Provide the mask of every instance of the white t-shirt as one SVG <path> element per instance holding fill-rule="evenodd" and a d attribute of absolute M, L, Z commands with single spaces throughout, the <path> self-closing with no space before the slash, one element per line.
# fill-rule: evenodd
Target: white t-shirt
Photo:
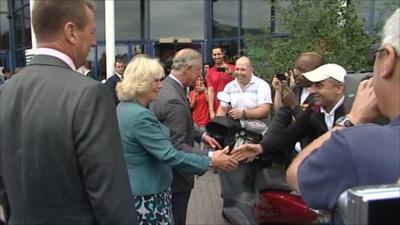
<path fill-rule="evenodd" d="M 223 92 L 224 92 L 230 95 L 232 108 L 245 109 L 252 109 L 257 107 L 262 104 L 272 104 L 271 89 L 268 83 L 252 74 L 250 82 L 242 90 L 236 79 L 228 83 L 225 87 Z M 221 102 L 222 106 L 226 107 L 230 106 L 225 103 Z"/>

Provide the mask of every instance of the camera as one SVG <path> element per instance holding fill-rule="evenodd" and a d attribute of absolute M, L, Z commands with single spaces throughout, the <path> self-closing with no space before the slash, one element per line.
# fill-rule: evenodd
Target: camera
<path fill-rule="evenodd" d="M 225 72 L 226 70 L 226 68 L 224 67 L 217 67 L 217 72 Z"/>
<path fill-rule="evenodd" d="M 389 184 L 387 185 L 375 185 L 354 187 L 347 190 L 340 195 L 338 202 L 338 211 L 340 216 L 346 224 L 361 224 L 365 225 L 386 224 L 398 224 L 398 213 L 400 209 L 400 188 L 399 184 Z"/>
<path fill-rule="evenodd" d="M 345 83 L 346 87 L 345 92 L 344 107 L 346 114 L 350 112 L 351 109 L 356 96 L 358 87 L 360 82 L 361 82 L 372 77 L 372 73 L 368 72 L 360 72 L 358 73 L 350 73 L 345 76 Z M 374 121 L 372 122 L 380 125 L 384 125 L 389 123 L 388 119 L 381 116 Z"/>
<path fill-rule="evenodd" d="M 277 73 L 276 76 L 276 78 L 280 80 L 281 81 L 285 81 L 287 78 L 285 74 L 283 73 Z"/>

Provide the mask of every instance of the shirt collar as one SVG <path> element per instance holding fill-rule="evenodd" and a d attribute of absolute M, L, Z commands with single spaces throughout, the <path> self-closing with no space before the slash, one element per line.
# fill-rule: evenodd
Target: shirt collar
<path fill-rule="evenodd" d="M 344 95 L 336 104 L 330 112 L 331 113 L 327 113 L 324 107 L 321 107 L 320 110 L 321 113 L 325 113 L 323 114 L 330 116 L 328 115 L 332 115 L 334 114 L 336 109 L 342 105 L 344 101 Z"/>
<path fill-rule="evenodd" d="M 183 89 L 184 87 L 181 81 L 180 81 L 174 76 L 175 75 L 171 73 L 169 76 L 171 78 L 177 82 L 178 82 L 179 85 L 182 86 Z"/>
<path fill-rule="evenodd" d="M 55 49 L 47 48 L 38 48 L 35 50 L 35 54 L 38 55 L 46 55 L 55 57 L 61 60 L 67 64 L 72 70 L 76 70 L 76 67 L 73 61 L 69 56 L 62 52 Z"/>
<path fill-rule="evenodd" d="M 121 81 L 122 79 L 122 75 L 121 75 L 117 72 L 114 73 L 120 78 Z"/>
<path fill-rule="evenodd" d="M 244 88 L 244 89 L 248 87 L 250 84 L 254 84 L 256 82 L 256 78 L 254 74 L 252 72 L 251 77 L 251 78 L 249 82 Z M 238 83 L 237 79 L 235 79 L 234 82 L 238 85 L 240 86 L 239 81 Z"/>

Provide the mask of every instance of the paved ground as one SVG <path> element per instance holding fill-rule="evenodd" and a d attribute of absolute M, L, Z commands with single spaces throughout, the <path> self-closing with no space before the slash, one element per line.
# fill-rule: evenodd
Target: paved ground
<path fill-rule="evenodd" d="M 225 221 L 221 215 L 222 204 L 222 200 L 220 196 L 220 185 L 219 181 L 218 174 L 213 174 L 211 169 L 205 175 L 198 177 L 195 181 L 195 186 L 192 192 L 189 203 L 186 225 L 228 225 L 229 223 Z"/>

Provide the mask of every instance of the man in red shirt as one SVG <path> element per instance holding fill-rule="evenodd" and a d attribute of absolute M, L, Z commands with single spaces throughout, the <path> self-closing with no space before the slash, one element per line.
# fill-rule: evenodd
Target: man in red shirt
<path fill-rule="evenodd" d="M 207 75 L 207 88 L 209 103 L 208 101 L 209 106 L 210 118 L 213 119 L 219 106 L 219 101 L 217 98 L 217 93 L 223 90 L 226 84 L 233 80 L 234 78 L 233 74 L 235 70 L 234 65 L 229 64 L 224 61 L 224 52 L 222 47 L 214 47 L 212 50 L 212 58 L 214 61 L 214 66 L 209 69 Z"/>

